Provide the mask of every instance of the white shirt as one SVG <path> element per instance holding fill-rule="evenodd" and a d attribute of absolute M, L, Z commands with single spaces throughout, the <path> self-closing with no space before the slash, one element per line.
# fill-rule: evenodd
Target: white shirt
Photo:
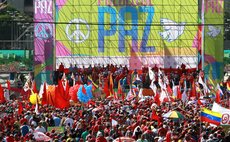
<path fill-rule="evenodd" d="M 39 126 L 34 130 L 36 131 L 44 133 L 46 133 L 46 130 L 43 126 L 39 127 Z"/>
<path fill-rule="evenodd" d="M 10 90 L 6 89 L 4 91 L 4 96 L 7 101 L 11 100 L 10 99 L 9 91 Z"/>
<path fill-rule="evenodd" d="M 64 122 L 65 125 L 68 126 L 70 126 L 67 124 L 70 124 L 71 129 L 72 127 L 74 122 L 72 118 L 66 118 Z"/>

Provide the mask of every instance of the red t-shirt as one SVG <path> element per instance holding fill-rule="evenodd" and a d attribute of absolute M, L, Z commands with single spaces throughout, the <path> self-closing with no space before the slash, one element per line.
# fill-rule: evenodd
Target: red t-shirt
<path fill-rule="evenodd" d="M 163 128 L 159 128 L 158 133 L 159 136 L 166 136 L 167 130 L 168 129 Z"/>
<path fill-rule="evenodd" d="M 6 139 L 7 142 L 14 142 L 14 138 L 11 136 L 7 136 Z"/>
<path fill-rule="evenodd" d="M 166 134 L 166 142 L 171 142 L 171 131 L 168 131 Z"/>
<path fill-rule="evenodd" d="M 103 137 L 97 137 L 96 140 L 96 142 L 107 142 L 107 140 Z"/>
<path fill-rule="evenodd" d="M 27 123 L 27 119 L 26 118 L 22 118 L 20 121 L 20 125 L 21 124 Z"/>
<path fill-rule="evenodd" d="M 59 67 L 59 71 L 62 72 L 64 72 L 64 65 L 61 64 Z"/>

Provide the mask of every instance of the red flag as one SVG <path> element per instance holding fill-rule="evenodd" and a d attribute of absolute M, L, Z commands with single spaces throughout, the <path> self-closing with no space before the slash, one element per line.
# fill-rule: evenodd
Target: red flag
<path fill-rule="evenodd" d="M 154 98 L 155 101 L 158 106 L 160 106 L 161 103 L 160 98 L 160 94 L 157 92 Z"/>
<path fill-rule="evenodd" d="M 105 79 L 104 84 L 104 89 L 103 90 L 106 96 L 106 99 L 109 95 L 110 97 L 110 92 L 109 88 L 108 81 L 109 80 Z"/>
<path fill-rule="evenodd" d="M 66 81 L 65 92 L 64 91 L 65 95 L 65 98 L 69 100 L 70 99 L 69 92 L 70 86 L 68 81 Z"/>
<path fill-rule="evenodd" d="M 47 104 L 47 96 L 46 83 L 44 83 L 42 97 L 42 105 L 43 105 Z"/>
<path fill-rule="evenodd" d="M 90 100 L 88 103 L 88 105 L 96 105 L 95 101 Z"/>
<path fill-rule="evenodd" d="M 173 94 L 173 90 L 171 88 L 169 84 L 167 86 L 167 91 L 170 96 Z"/>
<path fill-rule="evenodd" d="M 151 118 L 152 120 L 156 120 L 158 122 L 158 126 L 161 122 L 161 119 L 160 118 L 156 113 L 154 109 L 152 112 Z"/>
<path fill-rule="evenodd" d="M 220 95 L 220 91 L 219 88 L 216 92 L 216 101 L 215 99 L 216 103 L 220 103 L 221 101 Z"/>
<path fill-rule="evenodd" d="M 25 108 L 27 111 L 30 107 L 29 103 L 27 102 L 25 102 Z"/>
<path fill-rule="evenodd" d="M 19 102 L 18 105 L 18 115 L 21 115 L 23 110 L 23 107 L 21 102 Z"/>
<path fill-rule="evenodd" d="M 123 93 L 121 85 L 121 80 L 122 80 L 121 78 L 118 82 L 118 89 L 117 94 L 118 96 L 121 95 L 123 101 L 125 98 L 124 93 Z"/>
<path fill-rule="evenodd" d="M 6 83 L 7 83 L 7 89 L 10 90 L 11 86 L 10 85 L 10 81 L 8 79 Z"/>
<path fill-rule="evenodd" d="M 120 83 L 121 79 L 118 81 L 118 93 L 117 91 L 118 95 L 120 95 L 124 92 L 122 92 L 122 88 Z"/>
<path fill-rule="evenodd" d="M 179 85 L 177 88 L 177 99 L 181 99 L 180 100 L 182 99 L 182 96 Z"/>
<path fill-rule="evenodd" d="M 110 95 L 114 95 L 113 87 L 113 83 L 112 72 L 110 75 L 110 84 L 109 82 L 110 86 L 109 91 L 110 91 Z"/>
<path fill-rule="evenodd" d="M 62 109 L 70 107 L 69 106 L 69 100 L 65 98 L 64 98 L 63 94 L 61 94 L 60 90 L 63 89 L 58 86 L 55 88 L 55 102 L 54 100 L 55 104 L 55 107 Z"/>
<path fill-rule="evenodd" d="M 47 99 L 46 97 L 47 101 L 47 104 L 49 104 L 53 106 L 55 106 L 55 96 L 56 90 L 57 90 L 55 85 L 49 85 L 47 89 L 46 88 L 47 92 L 46 90 L 46 95 Z"/>
<path fill-rule="evenodd" d="M 2 87 L 0 83 L 0 103 L 4 103 L 6 101 L 4 96 L 4 92 Z"/>
<path fill-rule="evenodd" d="M 197 104 L 199 105 L 203 105 L 203 104 L 200 99 L 198 99 Z"/>
<path fill-rule="evenodd" d="M 158 122 L 159 118 L 159 117 L 156 113 L 154 109 L 152 112 L 151 119 L 153 120 L 157 120 Z"/>
<path fill-rule="evenodd" d="M 32 87 L 34 93 L 38 93 L 36 86 L 36 82 L 34 81 L 33 80 Z"/>
<path fill-rule="evenodd" d="M 190 92 L 190 97 L 196 97 L 196 90 L 195 81 L 193 81 L 192 83 L 191 94 Z"/>
<path fill-rule="evenodd" d="M 65 92 L 61 79 L 58 83 L 58 85 L 55 89 L 55 105 L 57 108 L 61 108 L 61 109 L 69 107 L 69 100 L 70 98 L 65 97 Z"/>
<path fill-rule="evenodd" d="M 64 88 L 61 80 L 59 80 L 58 83 L 58 85 L 56 89 L 60 90 L 59 91 L 60 95 L 64 95 Z"/>
<path fill-rule="evenodd" d="M 73 100 L 75 103 L 79 101 L 78 100 L 77 93 L 80 86 L 80 85 L 77 84 L 72 87 L 70 87 L 69 92 L 70 100 Z"/>
<path fill-rule="evenodd" d="M 117 92 L 114 92 L 114 99 L 117 100 L 118 99 L 118 95 Z"/>

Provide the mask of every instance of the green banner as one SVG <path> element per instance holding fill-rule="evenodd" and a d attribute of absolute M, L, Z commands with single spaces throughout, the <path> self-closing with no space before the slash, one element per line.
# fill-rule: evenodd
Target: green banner
<path fill-rule="evenodd" d="M 64 131 L 64 127 L 63 126 L 59 127 L 48 127 L 47 131 L 48 129 L 48 132 L 52 132 L 50 131 L 55 130 L 56 133 L 63 133 Z"/>
<path fill-rule="evenodd" d="M 212 78 L 212 79 L 220 81 L 223 77 L 223 60 L 224 54 L 223 49 L 224 45 L 224 1 L 222 0 L 205 0 L 204 16 L 205 20 L 204 39 L 204 63 L 205 68 L 204 68 L 206 75 Z"/>

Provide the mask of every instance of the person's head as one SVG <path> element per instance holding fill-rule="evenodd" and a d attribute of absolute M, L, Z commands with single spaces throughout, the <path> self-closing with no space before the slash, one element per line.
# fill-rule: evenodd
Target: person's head
<path fill-rule="evenodd" d="M 141 140 L 144 140 L 145 139 L 145 135 L 143 133 L 141 136 Z"/>
<path fill-rule="evenodd" d="M 102 132 L 98 131 L 97 133 L 97 137 L 102 137 L 102 135 L 103 137 Z"/>
<path fill-rule="evenodd" d="M 158 142 L 159 138 L 159 137 L 156 136 L 154 139 L 154 142 Z"/>

